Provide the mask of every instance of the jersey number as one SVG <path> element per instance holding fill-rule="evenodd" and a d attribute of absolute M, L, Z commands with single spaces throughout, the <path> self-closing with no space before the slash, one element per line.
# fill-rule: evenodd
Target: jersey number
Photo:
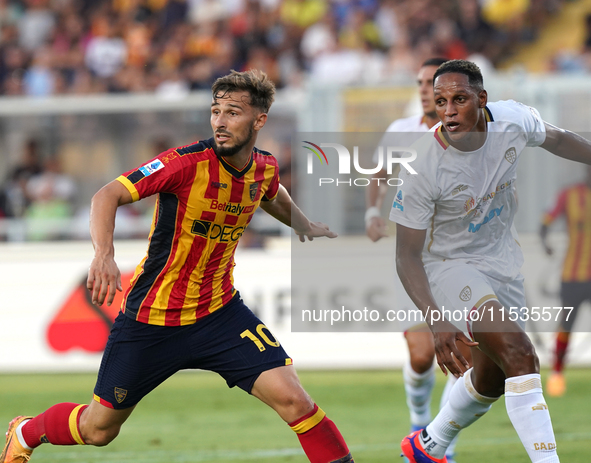
<path fill-rule="evenodd" d="M 262 323 L 257 326 L 256 330 L 259 336 L 264 340 L 267 345 L 274 347 L 279 347 L 280 343 L 276 340 L 272 341 L 263 330 L 267 330 L 270 335 L 270 330 Z M 241 338 L 248 338 L 255 343 L 261 353 L 263 351 L 267 348 L 263 344 L 260 339 L 249 330 L 248 329 L 240 334 Z"/>

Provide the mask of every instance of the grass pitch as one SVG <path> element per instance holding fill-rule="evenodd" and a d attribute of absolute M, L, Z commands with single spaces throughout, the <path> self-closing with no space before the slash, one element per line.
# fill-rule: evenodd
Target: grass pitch
<path fill-rule="evenodd" d="M 124 463 L 205 462 L 228 463 L 251 461 L 275 463 L 304 463 L 308 461 L 301 450 L 295 434 L 265 405 L 236 388 L 229 390 L 217 375 L 202 372 L 176 374 L 141 402 L 123 428 L 118 438 L 107 447 L 63 447 L 44 445 L 35 451 L 32 461 L 50 463 Z M 399 443 L 409 427 L 400 371 L 302 371 L 299 375 L 304 386 L 316 401 L 338 425 L 353 452 L 357 463 L 399 463 Z M 89 403 L 95 379 L 95 374 L 56 375 L 0 375 L 0 424 L 3 429 L 14 416 L 21 414 L 34 415 L 59 402 Z M 588 463 L 591 444 L 591 425 L 588 386 L 591 382 L 591 370 L 569 370 L 567 374 L 568 392 L 564 398 L 547 398 L 553 421 L 561 460 L 570 463 Z M 457 462 L 500 463 L 525 463 L 529 461 L 506 414 L 502 398 L 486 416 L 462 433 L 457 449 Z M 435 394 L 438 401 L 445 380 L 439 373 Z"/>

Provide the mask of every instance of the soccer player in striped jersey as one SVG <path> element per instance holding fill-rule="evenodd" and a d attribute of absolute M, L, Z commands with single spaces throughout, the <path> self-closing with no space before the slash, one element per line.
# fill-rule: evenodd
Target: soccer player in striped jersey
<path fill-rule="evenodd" d="M 525 324 L 525 293 L 521 269 L 523 258 L 513 221 L 517 209 L 516 182 L 518 160 L 526 146 L 543 148 L 558 156 L 591 165 L 591 143 L 582 137 L 544 122 L 536 109 L 513 101 L 489 102 L 480 70 L 474 63 L 455 59 L 440 66 L 434 76 L 434 93 L 436 110 L 441 122 L 412 146 L 419 154 L 413 163 L 414 175 L 405 170 L 399 175 L 403 181 L 389 215 L 397 225 L 397 269 L 403 284 L 414 303 L 423 313 L 434 336 L 437 361 L 441 368 L 460 378 L 451 390 L 448 401 L 428 426 L 405 437 L 401 444 L 403 454 L 413 463 L 445 463 L 445 450 L 458 433 L 484 415 L 503 393 L 508 415 L 532 463 L 559 463 L 549 410 L 543 395 L 538 359 L 533 345 L 523 329 Z M 467 370 L 468 363 L 457 348 L 457 340 L 472 348 L 473 368 Z"/>
<path fill-rule="evenodd" d="M 264 72 L 234 72 L 215 81 L 212 89 L 211 122 L 213 138 L 166 151 L 149 162 L 124 174 L 104 187 L 93 197 L 90 227 L 95 256 L 89 268 L 87 284 L 94 304 L 112 303 L 116 290 L 121 290 L 120 272 L 114 259 L 113 233 L 117 207 L 158 194 L 147 254 L 137 267 L 106 346 L 90 405 L 70 403 L 57 404 L 36 417 L 17 417 L 10 424 L 0 463 L 27 462 L 34 448 L 43 444 L 105 446 L 117 436 L 123 424 L 143 397 L 178 370 L 195 368 L 215 371 L 225 379 L 229 387 L 238 386 L 273 408 L 297 435 L 305 453 L 312 463 L 346 463 L 353 461 L 344 439 L 334 424 L 312 400 L 300 384 L 290 358 L 268 329 L 242 302 L 233 280 L 234 253 L 241 235 L 259 206 L 276 218 L 294 229 L 300 240 L 336 236 L 325 224 L 309 221 L 293 202 L 279 181 L 277 160 L 270 154 L 254 147 L 258 133 L 265 124 L 276 90 Z"/>
<path fill-rule="evenodd" d="M 431 420 L 430 408 L 432 391 L 435 384 L 435 349 L 432 334 L 424 321 L 411 321 L 410 315 L 404 322 L 398 322 L 408 346 L 409 359 L 403 368 L 403 376 L 408 408 L 410 413 L 411 432 L 427 426 Z M 389 125 L 380 146 L 388 146 L 388 139 L 397 142 L 403 133 L 405 142 L 410 143 L 417 140 L 439 122 L 435 109 L 433 93 L 433 76 L 439 66 L 448 60 L 441 58 L 432 58 L 424 61 L 416 77 L 423 111 L 422 114 L 396 120 Z M 377 182 L 371 182 L 367 189 L 365 222 L 367 236 L 375 242 L 387 236 L 385 220 L 381 216 L 381 209 L 387 189 L 383 184 L 379 186 Z M 415 305 L 406 293 L 399 278 L 396 274 L 391 284 L 395 290 L 400 308 L 411 311 L 415 309 Z M 440 407 L 447 402 L 448 395 L 456 380 L 455 376 L 449 375 L 441 398 Z M 455 446 L 456 440 L 447 448 L 448 463 L 454 463 Z M 458 346 L 465 358 L 471 360 L 470 349 L 462 344 Z M 372 176 L 378 180 L 388 175 L 385 168 Z"/>
<path fill-rule="evenodd" d="M 546 240 L 549 227 L 556 219 L 565 216 L 568 234 L 568 246 L 562 269 L 560 297 L 563 307 L 573 307 L 572 312 L 564 310 L 560 313 L 562 317 L 557 331 L 552 372 L 546 383 L 546 390 L 550 396 L 562 396 L 566 391 L 566 382 L 563 374 L 563 370 L 571 331 L 581 304 L 586 301 L 591 301 L 591 247 L 591 167 L 587 167 L 585 181 L 569 187 L 561 191 L 553 209 L 544 215 L 540 229 L 540 234 L 545 251 L 549 255 L 553 255 L 553 250 Z"/>

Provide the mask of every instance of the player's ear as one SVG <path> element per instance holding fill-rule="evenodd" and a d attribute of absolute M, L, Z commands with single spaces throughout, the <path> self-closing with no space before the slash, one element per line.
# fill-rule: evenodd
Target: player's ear
<path fill-rule="evenodd" d="M 479 103 L 479 108 L 483 108 L 486 106 L 488 99 L 487 91 L 483 89 L 478 93 Z"/>
<path fill-rule="evenodd" d="M 266 122 L 268 117 L 267 113 L 262 112 L 257 115 L 254 122 L 254 127 L 253 127 L 255 131 L 260 131 L 258 130 L 262 129 Z"/>

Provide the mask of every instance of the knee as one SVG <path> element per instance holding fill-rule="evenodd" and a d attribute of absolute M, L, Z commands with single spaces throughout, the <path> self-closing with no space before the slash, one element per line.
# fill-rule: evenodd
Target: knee
<path fill-rule="evenodd" d="M 314 403 L 307 393 L 301 388 L 299 390 L 287 391 L 276 399 L 274 408 L 283 419 L 288 423 L 296 420 L 313 410 Z"/>
<path fill-rule="evenodd" d="M 416 373 L 421 374 L 426 372 L 433 367 L 434 357 L 434 352 L 429 351 L 426 349 L 414 349 L 409 351 L 410 357 L 410 363 L 412 368 Z"/>
<path fill-rule="evenodd" d="M 507 377 L 519 376 L 522 375 L 535 373 L 539 373 L 539 359 L 531 342 L 525 335 L 516 342 L 509 344 L 503 360 L 503 369 Z"/>
<path fill-rule="evenodd" d="M 82 433 L 82 437 L 84 441 L 87 445 L 91 445 L 100 447 L 108 445 L 111 442 L 116 438 L 120 431 L 120 427 L 119 426 L 115 427 L 112 427 L 105 429 L 94 428 L 94 429 Z"/>

